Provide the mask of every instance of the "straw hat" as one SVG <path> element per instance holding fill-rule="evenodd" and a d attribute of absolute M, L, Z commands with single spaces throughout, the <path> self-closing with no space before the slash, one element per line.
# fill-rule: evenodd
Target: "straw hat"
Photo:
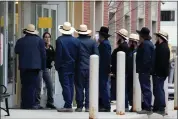
<path fill-rule="evenodd" d="M 28 25 L 24 30 L 23 28 L 23 32 L 25 32 L 31 34 L 36 34 L 36 36 L 39 32 L 36 30 L 34 25 L 32 24 L 28 24 Z"/>
<path fill-rule="evenodd" d="M 161 37 L 167 41 L 168 41 L 168 33 L 163 31 L 159 31 L 158 33 L 153 33 L 156 35 Z"/>
<path fill-rule="evenodd" d="M 71 28 L 71 23 L 67 22 L 63 22 L 65 23 L 63 25 L 59 25 L 58 28 L 59 32 L 63 33 L 61 34 L 71 35 L 75 30 L 72 26 Z"/>
<path fill-rule="evenodd" d="M 123 37 L 127 40 L 128 38 L 128 31 L 125 29 L 120 29 L 119 32 L 116 32 L 117 34 Z"/>
<path fill-rule="evenodd" d="M 79 31 L 78 29 L 77 32 L 78 34 L 87 35 L 91 33 L 93 31 L 89 30 L 88 31 L 87 25 L 84 24 L 80 25 Z"/>
<path fill-rule="evenodd" d="M 139 35 L 135 34 L 130 34 L 129 39 L 130 40 L 138 42 L 139 40 Z"/>

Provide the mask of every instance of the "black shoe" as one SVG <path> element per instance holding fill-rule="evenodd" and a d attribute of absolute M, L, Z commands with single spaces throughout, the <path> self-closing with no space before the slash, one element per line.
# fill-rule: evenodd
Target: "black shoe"
<path fill-rule="evenodd" d="M 110 112 L 110 109 L 102 108 L 101 109 L 100 107 L 99 112 Z"/>
<path fill-rule="evenodd" d="M 152 113 L 152 111 L 150 110 L 144 110 L 136 112 L 139 114 L 146 114 L 151 115 Z"/>
<path fill-rule="evenodd" d="M 164 111 L 156 111 L 154 112 L 163 116 L 167 115 L 168 114 Z"/>
<path fill-rule="evenodd" d="M 53 104 L 47 103 L 46 106 L 47 108 L 56 109 L 56 108 Z"/>
<path fill-rule="evenodd" d="M 89 108 L 85 108 L 85 112 L 89 112 Z"/>
<path fill-rule="evenodd" d="M 43 107 L 38 105 L 39 106 L 34 106 L 33 105 L 32 110 L 45 109 Z"/>
<path fill-rule="evenodd" d="M 57 109 L 57 112 L 73 112 L 73 109 L 71 108 L 60 108 L 62 109 Z"/>
<path fill-rule="evenodd" d="M 76 107 L 75 112 L 82 112 L 82 108 L 77 108 Z"/>

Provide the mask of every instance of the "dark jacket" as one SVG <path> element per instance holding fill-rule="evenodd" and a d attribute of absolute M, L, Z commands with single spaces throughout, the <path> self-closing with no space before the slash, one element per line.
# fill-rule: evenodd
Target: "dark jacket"
<path fill-rule="evenodd" d="M 130 75 L 130 77 L 133 77 L 133 64 L 134 66 L 133 62 L 134 58 L 134 53 L 138 52 L 137 51 L 137 49 L 129 48 L 129 50 L 127 62 L 128 64 L 126 65 L 128 65 L 127 69 L 128 67 L 127 72 L 128 70 L 128 75 Z"/>
<path fill-rule="evenodd" d="M 99 56 L 100 54 L 99 61 L 99 71 L 100 75 L 108 75 L 110 73 L 110 69 L 111 57 L 111 46 L 107 38 L 106 40 L 104 40 L 100 43 L 98 49 L 99 47 Z"/>
<path fill-rule="evenodd" d="M 52 45 L 50 45 L 49 48 L 46 48 L 46 57 L 47 55 L 46 64 L 46 68 L 47 68 L 51 69 L 52 67 L 51 62 L 52 64 L 52 60 L 53 62 L 55 58 L 55 53 L 54 49 Z"/>
<path fill-rule="evenodd" d="M 111 69 L 111 71 L 114 75 L 115 74 L 117 73 L 116 68 L 117 70 L 117 52 L 122 51 L 126 53 L 126 73 L 127 71 L 127 57 L 129 49 L 127 42 L 123 42 L 123 43 L 119 45 L 119 47 L 114 50 L 111 56 L 111 66 L 112 64 Z"/>
<path fill-rule="evenodd" d="M 63 35 L 59 37 L 58 38 L 56 41 L 56 49 L 55 66 L 56 70 L 61 71 L 68 73 L 72 73 L 73 74 L 77 67 L 78 65 L 79 67 L 79 59 L 80 45 L 80 41 L 72 36 L 70 35 Z"/>
<path fill-rule="evenodd" d="M 81 71 L 83 69 L 89 69 L 89 65 L 90 55 L 96 54 L 99 55 L 99 53 L 97 45 L 95 41 L 89 38 L 91 37 L 88 36 L 79 36 L 78 38 L 80 41 L 80 67 Z"/>
<path fill-rule="evenodd" d="M 144 40 L 144 42 L 139 45 L 137 50 L 136 61 L 136 72 L 139 73 L 152 73 L 154 68 L 154 57 L 155 53 L 154 51 L 154 47 L 153 43 L 149 40 Z"/>
<path fill-rule="evenodd" d="M 46 54 L 44 40 L 39 37 L 40 36 L 28 34 L 26 36 L 19 39 L 16 43 L 15 49 L 15 53 L 19 55 L 19 67 L 20 71 L 22 68 L 23 70 L 28 69 L 42 69 L 42 70 L 46 68 Z"/>
<path fill-rule="evenodd" d="M 156 44 L 155 55 L 155 61 L 154 74 L 161 77 L 167 77 L 169 74 L 169 65 L 170 55 L 170 51 L 169 47 L 167 43 L 164 42 L 160 44 Z"/>

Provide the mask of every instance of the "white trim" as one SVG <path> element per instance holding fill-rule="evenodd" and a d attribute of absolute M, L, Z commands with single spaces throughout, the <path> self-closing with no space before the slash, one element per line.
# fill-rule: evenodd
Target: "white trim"
<path fill-rule="evenodd" d="M 105 1 L 101 0 L 102 8 L 101 13 L 102 11 L 101 15 L 102 19 L 101 21 L 102 27 L 104 24 L 104 2 Z"/>
<path fill-rule="evenodd" d="M 82 24 L 84 24 L 84 0 L 82 0 Z"/>

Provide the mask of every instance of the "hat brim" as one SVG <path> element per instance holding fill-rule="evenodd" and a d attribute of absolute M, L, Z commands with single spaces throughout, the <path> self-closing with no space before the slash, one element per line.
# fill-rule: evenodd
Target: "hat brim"
<path fill-rule="evenodd" d="M 118 32 L 114 32 L 116 33 L 122 37 L 126 39 L 124 40 L 127 40 L 129 38 L 124 35 Z"/>
<path fill-rule="evenodd" d="M 92 31 L 90 30 L 85 31 L 87 32 L 82 32 L 78 30 L 75 32 L 82 35 L 87 35 L 92 33 Z"/>
<path fill-rule="evenodd" d="M 64 25 L 59 25 L 58 28 L 59 32 L 61 32 L 63 34 L 68 35 L 72 35 L 70 34 L 74 33 L 75 30 L 72 26 L 71 29 L 68 31 L 67 31 L 61 28 L 61 26 L 62 26 Z"/>
<path fill-rule="evenodd" d="M 154 35 L 159 36 L 166 40 L 167 42 L 168 40 L 168 38 L 159 33 L 154 33 Z"/>
<path fill-rule="evenodd" d="M 23 29 L 23 33 L 24 32 L 31 34 L 38 35 L 40 33 L 36 30 L 34 31 L 30 31 L 26 29 Z"/>
<path fill-rule="evenodd" d="M 143 34 L 142 34 L 140 30 L 136 30 L 137 33 L 141 36 L 146 36 Z M 149 38 L 150 39 L 151 39 L 153 38 L 149 35 L 147 35 Z"/>
<path fill-rule="evenodd" d="M 108 38 L 112 36 L 112 35 L 104 33 L 105 32 L 95 31 L 102 35 Z"/>
<path fill-rule="evenodd" d="M 140 39 L 131 38 L 130 36 L 129 41 L 134 41 L 138 42 L 139 40 Z"/>

